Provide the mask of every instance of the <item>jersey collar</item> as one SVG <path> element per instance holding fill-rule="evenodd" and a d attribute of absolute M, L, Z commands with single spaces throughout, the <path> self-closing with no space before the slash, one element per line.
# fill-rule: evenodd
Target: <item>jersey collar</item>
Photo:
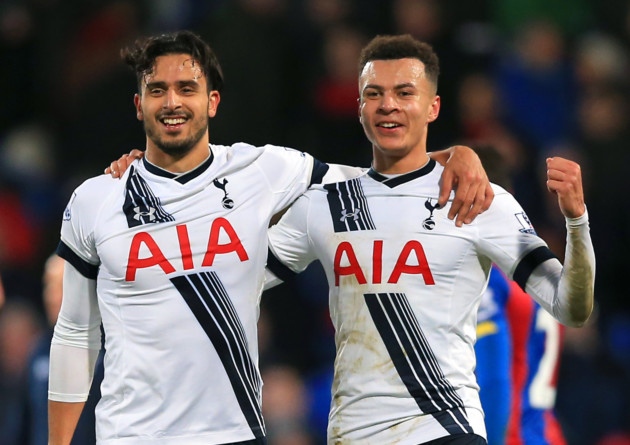
<path fill-rule="evenodd" d="M 192 170 L 182 173 L 176 173 L 170 172 L 152 164 L 144 156 L 142 159 L 144 166 L 150 173 L 167 178 L 172 179 L 182 184 L 184 184 L 197 177 L 207 170 L 214 160 L 214 155 L 211 149 L 210 154 L 206 160 Z"/>
<path fill-rule="evenodd" d="M 369 169 L 367 173 L 371 178 L 391 188 L 393 188 L 399 185 L 403 184 L 430 173 L 436 167 L 436 160 L 430 159 L 424 166 L 417 170 L 392 177 L 387 177 L 379 173 L 372 168 Z"/>

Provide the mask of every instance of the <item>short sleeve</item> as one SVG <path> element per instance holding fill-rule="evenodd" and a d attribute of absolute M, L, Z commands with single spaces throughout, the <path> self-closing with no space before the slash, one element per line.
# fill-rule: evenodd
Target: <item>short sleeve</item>
<path fill-rule="evenodd" d="M 96 195 L 94 191 L 98 186 L 94 180 L 83 184 L 74 191 L 64 211 L 61 229 L 61 243 L 58 250 L 67 250 L 66 254 L 62 255 L 66 260 L 71 261 L 67 256 L 76 255 L 79 262 L 82 261 L 86 263 L 85 267 L 98 265 L 100 262 L 96 249 L 94 238 L 94 228 L 98 217 L 99 207 L 103 201 L 102 197 Z M 80 270 L 81 270 L 77 265 L 73 263 Z"/>
<path fill-rule="evenodd" d="M 316 257 L 308 235 L 308 216 L 310 200 L 308 194 L 299 198 L 283 216 L 278 223 L 269 229 L 268 234 L 270 253 L 281 264 L 293 272 L 298 273 L 303 271 Z M 279 276 L 283 276 L 282 271 L 272 268 L 270 269 Z"/>
<path fill-rule="evenodd" d="M 538 263 L 530 265 L 534 267 L 554 256 L 549 250 L 545 241 L 538 236 L 526 213 L 513 196 L 498 186 L 495 190 L 495 198 L 490 208 L 477 218 L 479 225 L 479 249 L 481 253 L 491 259 L 505 273 L 512 279 L 516 270 L 525 258 L 533 258 Z M 531 256 L 531 252 L 540 252 L 540 255 Z"/>

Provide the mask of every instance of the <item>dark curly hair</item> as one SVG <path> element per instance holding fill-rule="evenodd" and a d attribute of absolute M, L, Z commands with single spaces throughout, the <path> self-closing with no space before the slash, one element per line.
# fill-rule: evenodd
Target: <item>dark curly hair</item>
<path fill-rule="evenodd" d="M 427 77 L 437 88 L 439 72 L 439 59 L 430 44 L 418 40 L 408 34 L 403 35 L 379 35 L 372 39 L 362 50 L 359 61 L 359 73 L 361 73 L 368 62 L 376 60 L 394 60 L 406 58 L 414 58 L 420 60 L 424 65 L 424 69 Z"/>
<path fill-rule="evenodd" d="M 214 90 L 221 91 L 224 83 L 222 70 L 216 55 L 209 45 L 196 34 L 189 31 L 180 31 L 138 39 L 132 45 L 121 50 L 121 56 L 125 63 L 131 67 L 136 74 L 139 92 L 142 88 L 142 82 L 145 76 L 153 71 L 157 57 L 169 54 L 189 54 L 195 62 L 199 64 L 207 80 L 208 90 Z"/>

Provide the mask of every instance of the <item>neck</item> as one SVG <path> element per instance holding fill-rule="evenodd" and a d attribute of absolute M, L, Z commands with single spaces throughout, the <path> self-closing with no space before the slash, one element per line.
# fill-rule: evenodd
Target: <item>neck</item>
<path fill-rule="evenodd" d="M 374 152 L 372 167 L 376 172 L 384 174 L 405 174 L 420 169 L 428 163 L 430 159 L 426 151 L 415 153 L 409 153 L 403 156 L 395 156 L 390 154 L 386 154 L 375 149 L 372 151 Z"/>
<path fill-rule="evenodd" d="M 183 173 L 194 169 L 206 160 L 210 154 L 209 141 L 207 138 L 203 138 L 193 147 L 184 153 L 168 153 L 151 142 L 147 141 L 145 156 L 150 163 L 172 173 Z"/>

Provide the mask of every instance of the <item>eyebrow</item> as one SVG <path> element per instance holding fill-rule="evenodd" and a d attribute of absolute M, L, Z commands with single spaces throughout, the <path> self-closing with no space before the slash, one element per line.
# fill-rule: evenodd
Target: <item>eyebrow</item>
<path fill-rule="evenodd" d="M 179 87 L 201 87 L 198 81 L 192 80 L 181 80 L 174 83 Z M 157 87 L 165 89 L 168 86 L 166 82 L 160 81 L 156 81 L 152 82 L 145 82 L 145 86 L 148 88 L 152 88 Z"/>
<path fill-rule="evenodd" d="M 407 88 L 416 88 L 416 85 L 412 83 L 403 83 L 394 86 L 394 90 L 399 90 Z M 363 90 L 370 89 L 374 89 L 380 91 L 384 90 L 385 88 L 379 85 L 372 84 L 368 84 L 364 86 Z"/>

